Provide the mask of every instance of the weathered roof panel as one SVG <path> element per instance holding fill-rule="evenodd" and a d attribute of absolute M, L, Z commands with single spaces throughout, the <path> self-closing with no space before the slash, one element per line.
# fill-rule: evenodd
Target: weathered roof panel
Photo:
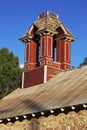
<path fill-rule="evenodd" d="M 70 71 L 62 72 L 47 82 L 47 83 L 31 87 L 23 89 L 17 89 L 13 92 L 7 96 L 0 100 L 0 119 L 6 118 L 9 117 L 18 116 L 32 113 L 36 113 L 42 111 L 58 108 L 70 106 L 86 103 L 87 103 L 87 66 L 84 66 L 84 67 L 71 70 Z"/>

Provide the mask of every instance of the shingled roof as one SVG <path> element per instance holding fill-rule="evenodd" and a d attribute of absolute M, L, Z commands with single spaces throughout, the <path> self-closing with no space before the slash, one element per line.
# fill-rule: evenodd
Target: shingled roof
<path fill-rule="evenodd" d="M 51 17 L 49 16 L 45 16 L 45 17 L 38 19 L 34 24 L 38 29 L 37 28 L 36 34 L 38 34 L 42 32 L 43 32 L 43 30 L 47 32 L 52 32 L 50 33 L 58 34 L 57 28 L 58 29 L 60 26 L 64 32 L 64 34 L 68 35 L 69 36 L 74 38 L 71 33 L 64 25 L 58 18 Z"/>
<path fill-rule="evenodd" d="M 23 89 L 17 89 L 7 96 L 0 100 L 0 119 L 5 119 L 5 118 L 18 116 L 35 113 L 42 112 L 47 111 L 45 110 L 50 110 L 62 108 L 78 105 L 82 105 L 87 104 L 87 66 L 83 66 L 83 67 L 63 72 L 62 72 L 54 77 L 46 83 L 31 87 Z M 85 106 L 87 109 L 86 105 Z"/>
<path fill-rule="evenodd" d="M 74 41 L 76 39 L 72 34 L 67 28 L 65 25 L 64 27 L 64 25 L 60 20 L 57 15 L 57 14 L 54 13 L 49 11 L 47 11 L 39 15 L 38 21 L 37 19 L 33 24 L 32 24 L 28 30 L 24 35 L 22 38 L 20 38 L 21 41 L 25 40 L 31 37 L 30 31 L 31 32 L 34 28 L 35 32 L 35 35 L 41 35 L 41 33 L 52 33 L 53 35 L 58 34 L 58 38 L 64 38 L 66 37 L 72 41 Z M 60 31 L 61 30 L 63 34 L 62 37 L 61 36 L 59 33 Z"/>

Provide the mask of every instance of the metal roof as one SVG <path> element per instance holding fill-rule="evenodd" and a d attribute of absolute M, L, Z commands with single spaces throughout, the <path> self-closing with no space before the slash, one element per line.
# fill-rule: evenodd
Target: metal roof
<path fill-rule="evenodd" d="M 79 104 L 83 104 L 87 103 L 87 66 L 83 66 L 83 67 L 63 72 L 62 72 L 59 74 L 58 74 L 46 83 L 31 87 L 23 89 L 17 89 L 7 96 L 0 100 L 0 119 L 9 118 L 7 117 L 12 117 L 29 114 L 34 113 L 42 112 L 48 110 L 60 108 L 71 106 L 74 106 Z"/>

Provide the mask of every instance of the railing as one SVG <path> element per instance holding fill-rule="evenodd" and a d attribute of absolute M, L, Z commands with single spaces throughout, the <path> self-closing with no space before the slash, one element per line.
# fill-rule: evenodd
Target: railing
<path fill-rule="evenodd" d="M 46 11 L 42 13 L 38 16 L 39 19 L 45 17 L 45 16 L 49 16 L 54 18 L 58 18 L 58 15 L 50 11 Z"/>

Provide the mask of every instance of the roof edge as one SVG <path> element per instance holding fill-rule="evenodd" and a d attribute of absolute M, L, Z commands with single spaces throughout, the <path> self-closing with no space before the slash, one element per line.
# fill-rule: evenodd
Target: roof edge
<path fill-rule="evenodd" d="M 73 105 L 65 107 L 58 108 L 47 110 L 34 113 L 26 114 L 21 115 L 12 117 L 8 117 L 0 119 L 0 124 L 3 123 L 5 124 L 9 122 L 13 122 L 18 121 L 16 120 L 23 121 L 25 119 L 31 120 L 33 118 L 38 118 L 42 116 L 44 116 L 48 117 L 50 115 L 57 115 L 61 113 L 67 114 L 68 113 L 72 111 L 75 111 L 76 113 L 80 111 L 81 110 L 87 110 L 87 103 L 82 103 L 84 104 Z"/>

